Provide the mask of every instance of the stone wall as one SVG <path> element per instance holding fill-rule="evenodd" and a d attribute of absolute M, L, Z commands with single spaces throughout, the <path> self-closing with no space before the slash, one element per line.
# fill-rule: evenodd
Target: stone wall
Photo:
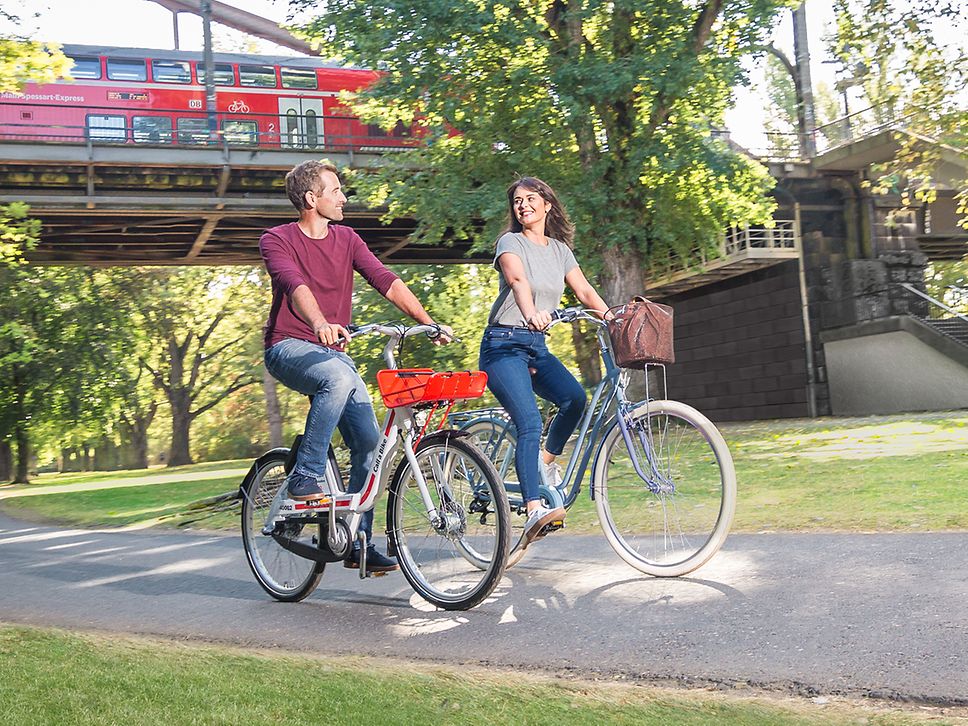
<path fill-rule="evenodd" d="M 797 262 L 791 261 L 671 297 L 663 301 L 674 306 L 676 363 L 668 367 L 669 396 L 694 406 L 715 421 L 747 420 L 808 416 L 807 383 L 802 315 L 800 304 Z"/>

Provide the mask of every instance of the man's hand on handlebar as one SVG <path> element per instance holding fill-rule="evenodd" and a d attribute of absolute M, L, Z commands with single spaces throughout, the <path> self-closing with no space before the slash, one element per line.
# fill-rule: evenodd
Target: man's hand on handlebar
<path fill-rule="evenodd" d="M 450 326 L 434 323 L 439 330 L 439 332 L 435 335 L 431 335 L 430 337 L 434 345 L 440 346 L 452 342 L 455 338 L 452 328 Z"/>
<path fill-rule="evenodd" d="M 350 341 L 351 337 L 350 332 L 342 325 L 330 323 L 325 323 L 313 328 L 319 342 L 327 346 L 338 345 L 344 345 Z"/>

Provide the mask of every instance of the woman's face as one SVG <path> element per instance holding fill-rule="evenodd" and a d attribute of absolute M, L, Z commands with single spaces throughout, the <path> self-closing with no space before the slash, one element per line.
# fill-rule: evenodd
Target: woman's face
<path fill-rule="evenodd" d="M 543 224 L 546 216 L 552 205 L 543 198 L 539 192 L 519 185 L 514 191 L 512 198 L 512 205 L 516 220 L 524 227 L 532 227 L 539 224 Z"/>

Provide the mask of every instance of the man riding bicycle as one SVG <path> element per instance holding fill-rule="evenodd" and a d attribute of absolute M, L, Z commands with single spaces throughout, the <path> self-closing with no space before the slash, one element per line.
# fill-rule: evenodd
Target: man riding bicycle
<path fill-rule="evenodd" d="M 260 252 L 272 281 L 272 302 L 264 333 L 265 365 L 270 374 L 290 388 L 312 397 L 301 445 L 287 482 L 290 499 L 313 500 L 322 497 L 330 441 L 337 426 L 351 454 L 348 493 L 361 491 L 380 433 L 369 395 L 352 359 L 342 350 L 348 340 L 354 269 L 391 303 L 420 324 L 436 324 L 404 282 L 386 267 L 351 228 L 340 224 L 346 199 L 336 167 L 325 162 L 305 161 L 286 174 L 286 193 L 299 213 L 299 220 L 266 230 L 260 240 Z M 376 551 L 371 541 L 373 510 L 364 513 L 360 528 L 368 536 L 367 571 L 386 572 L 398 569 L 396 561 Z M 357 545 L 343 566 L 359 568 L 360 554 Z M 441 324 L 441 334 L 434 343 L 449 343 L 453 331 Z"/>

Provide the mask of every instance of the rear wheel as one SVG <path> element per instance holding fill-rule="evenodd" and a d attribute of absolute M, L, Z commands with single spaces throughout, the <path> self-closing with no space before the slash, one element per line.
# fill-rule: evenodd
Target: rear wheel
<path fill-rule="evenodd" d="M 509 532 L 507 499 L 501 480 L 490 461 L 470 442 L 450 436 L 427 436 L 416 449 L 417 464 L 428 488 L 434 511 L 429 515 L 411 463 L 404 457 L 394 474 L 389 490 L 387 527 L 403 574 L 417 593 L 435 606 L 449 610 L 469 609 L 479 604 L 493 591 L 503 575 L 507 558 Z"/>
<path fill-rule="evenodd" d="M 735 509 L 736 479 L 732 459 L 722 435 L 705 416 L 688 405 L 674 401 L 653 401 L 634 410 L 629 434 L 633 451 L 645 478 L 639 477 L 618 421 L 605 434 L 596 461 L 593 482 L 597 510 L 606 538 L 619 556 L 634 568 L 654 576 L 679 576 L 695 570 L 709 560 L 721 547 L 728 533 Z"/>
<path fill-rule="evenodd" d="M 267 516 L 274 499 L 282 487 L 286 477 L 285 467 L 287 453 L 279 452 L 264 457 L 244 491 L 241 519 L 243 543 L 248 563 L 257 581 L 273 597 L 282 601 L 298 601 L 304 599 L 316 588 L 326 564 L 301 557 L 284 548 L 278 541 L 283 538 L 316 547 L 321 537 L 320 526 L 316 524 L 302 524 L 293 520 L 276 523 L 273 535 L 262 534 Z"/>

